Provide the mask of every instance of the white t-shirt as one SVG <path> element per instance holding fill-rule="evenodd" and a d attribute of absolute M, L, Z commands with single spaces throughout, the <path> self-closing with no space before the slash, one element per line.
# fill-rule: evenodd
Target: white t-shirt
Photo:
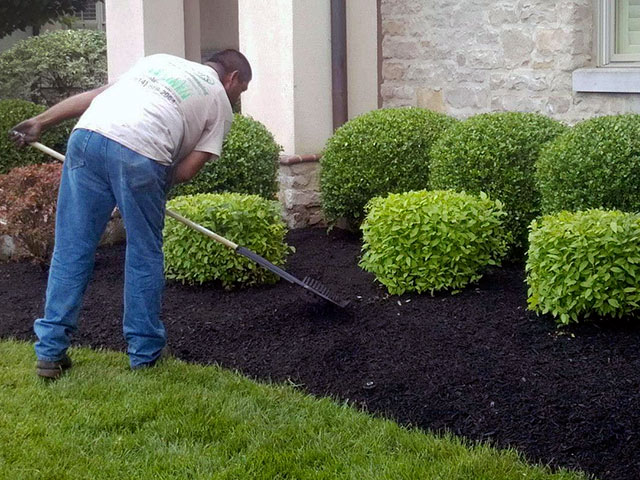
<path fill-rule="evenodd" d="M 233 118 L 232 107 L 216 71 L 211 67 L 166 54 L 156 54 L 144 58 L 102 93 L 96 96 L 75 127 L 94 131 L 162 164 L 168 165 L 183 158 L 194 150 L 220 155 L 224 138 L 230 128 Z"/>

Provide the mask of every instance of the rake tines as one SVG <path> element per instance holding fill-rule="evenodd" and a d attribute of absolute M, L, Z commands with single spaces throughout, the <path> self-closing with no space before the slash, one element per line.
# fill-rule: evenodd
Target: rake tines
<path fill-rule="evenodd" d="M 312 278 L 307 276 L 302 281 L 304 287 L 311 291 L 317 295 L 334 304 L 340 307 L 340 308 L 344 308 L 348 305 L 349 301 L 340 301 L 336 299 L 326 286 L 325 286 L 318 281 Z"/>

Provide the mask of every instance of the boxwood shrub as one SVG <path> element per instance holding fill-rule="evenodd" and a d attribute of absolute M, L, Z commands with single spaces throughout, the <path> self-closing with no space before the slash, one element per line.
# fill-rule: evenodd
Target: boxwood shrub
<path fill-rule="evenodd" d="M 529 252 L 526 267 L 528 288 L 528 304 L 530 309 L 543 314 L 550 313 L 560 325 L 576 322 L 593 315 L 619 317 L 638 312 L 640 305 L 640 214 L 594 209 L 575 213 L 564 211 L 535 220 L 531 227 Z"/>
<path fill-rule="evenodd" d="M 280 205 L 276 202 L 267 200 L 255 195 L 246 195 L 234 193 L 223 194 L 202 194 L 176 197 L 168 202 L 167 207 L 222 236 L 262 256 L 272 263 L 279 266 L 284 264 L 286 256 L 292 249 L 283 241 L 288 230 L 281 217 Z M 278 277 L 245 257 L 236 253 L 201 233 L 195 231 L 167 216 L 164 232 L 164 248 L 166 277 L 190 284 L 200 284 L 210 281 L 218 281 L 227 289 L 237 286 L 248 286 L 276 282 Z"/>
<path fill-rule="evenodd" d="M 431 168 L 430 183 L 432 189 L 450 189 L 472 193 L 485 192 L 492 198 L 502 201 L 508 215 L 505 220 L 505 226 L 511 234 L 514 242 L 511 256 L 522 258 L 525 254 L 529 223 L 540 213 L 540 201 L 534 178 L 535 164 L 542 146 L 567 129 L 563 124 L 542 115 L 532 113 L 503 112 L 476 115 L 456 125 L 445 133 L 433 147 Z"/>
<path fill-rule="evenodd" d="M 328 142 L 322 158 L 320 178 L 323 209 L 330 223 L 343 217 L 353 225 L 358 226 L 364 217 L 364 207 L 371 198 L 388 194 L 427 188 L 429 175 L 431 146 L 438 137 L 457 121 L 446 115 L 419 108 L 398 108 L 373 111 L 351 120 L 337 130 Z"/>
<path fill-rule="evenodd" d="M 52 162 L 52 158 L 34 148 L 17 149 L 8 137 L 8 131 L 18 123 L 40 113 L 45 110 L 44 106 L 37 105 L 28 101 L 15 100 L 0 100 L 0 174 L 6 173 L 13 168 L 32 164 Z M 66 122 L 44 133 L 41 142 L 52 148 L 62 152 L 66 151 L 66 142 L 72 127 L 73 122 Z"/>
<path fill-rule="evenodd" d="M 0 54 L 0 99 L 18 98 L 48 105 L 52 105 L 73 94 L 92 89 L 107 83 L 107 69 L 106 38 L 104 32 L 89 30 L 61 30 L 46 33 L 19 41 L 10 49 Z"/>
<path fill-rule="evenodd" d="M 224 141 L 222 154 L 219 159 L 206 165 L 191 182 L 176 186 L 172 192 L 172 196 L 206 193 L 213 193 L 232 192 L 258 195 L 267 199 L 273 199 L 278 190 L 277 181 L 279 158 L 282 147 L 276 143 L 273 136 L 263 124 L 249 117 L 235 114 L 231 128 Z"/>
<path fill-rule="evenodd" d="M 429 191 L 421 190 L 373 198 L 367 206 L 367 216 L 362 225 L 363 237 L 363 255 L 359 266 L 375 275 L 378 281 L 385 285 L 391 294 L 401 294 L 407 291 L 421 292 L 448 289 L 459 289 L 479 279 L 487 265 L 497 265 L 507 250 L 508 235 L 501 224 L 505 215 L 501 202 L 490 200 L 483 192 L 478 196 L 450 191 Z"/>
<path fill-rule="evenodd" d="M 559 137 L 542 152 L 537 165 L 536 176 L 542 198 L 542 212 L 548 214 L 564 210 L 575 211 L 596 208 L 615 209 L 625 211 L 640 211 L 640 114 L 626 114 L 593 118 L 579 123 Z"/>

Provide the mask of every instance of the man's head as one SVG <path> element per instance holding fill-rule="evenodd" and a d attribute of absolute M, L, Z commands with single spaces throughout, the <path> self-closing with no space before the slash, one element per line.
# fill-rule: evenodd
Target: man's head
<path fill-rule="evenodd" d="M 212 64 L 218 73 L 221 81 L 232 105 L 238 101 L 240 94 L 246 90 L 252 77 L 252 72 L 250 64 L 244 55 L 236 50 L 232 49 L 227 49 L 218 52 L 208 59 L 207 64 Z"/>

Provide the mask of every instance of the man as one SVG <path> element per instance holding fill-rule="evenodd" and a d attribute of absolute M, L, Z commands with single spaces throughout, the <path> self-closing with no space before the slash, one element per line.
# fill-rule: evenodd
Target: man
<path fill-rule="evenodd" d="M 56 379 L 72 364 L 66 352 L 70 344 L 70 335 L 76 330 L 78 313 L 93 267 L 95 251 L 113 209 L 117 205 L 121 213 L 127 234 L 123 328 L 132 369 L 154 366 L 166 346 L 166 331 L 160 318 L 161 300 L 164 283 L 162 242 L 166 196 L 171 184 L 189 180 L 209 161 L 220 157 L 223 140 L 233 120 L 232 107 L 247 88 L 252 76 L 251 68 L 246 58 L 236 50 L 223 50 L 201 64 L 164 54 L 152 55 L 141 60 L 115 83 L 68 98 L 35 117 L 18 124 L 12 137 L 18 146 L 38 140 L 42 131 L 67 119 L 82 115 L 70 137 L 59 190 L 56 223 L 55 245 L 49 273 L 44 317 L 35 321 L 37 375 Z"/>

